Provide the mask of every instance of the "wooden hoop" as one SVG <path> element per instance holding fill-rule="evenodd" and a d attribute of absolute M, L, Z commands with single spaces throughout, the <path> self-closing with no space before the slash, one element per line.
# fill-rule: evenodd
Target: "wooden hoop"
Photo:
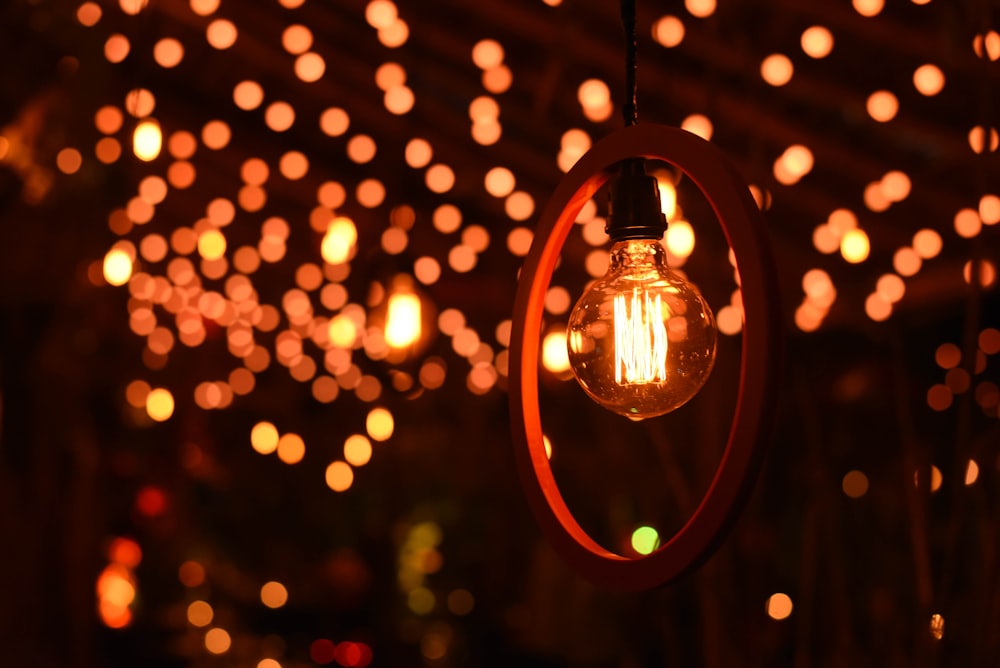
<path fill-rule="evenodd" d="M 777 283 L 761 214 L 737 170 L 717 147 L 686 131 L 657 125 L 641 124 L 616 131 L 595 144 L 562 179 L 542 213 L 533 243 L 522 268 L 514 308 L 510 349 L 510 415 L 516 459 L 521 482 L 537 522 L 557 552 L 584 577 L 602 587 L 634 592 L 665 584 L 697 566 L 715 550 L 750 494 L 764 455 L 763 437 L 773 420 L 780 324 Z M 708 200 L 735 255 L 740 274 L 744 306 L 740 382 L 733 424 L 717 471 L 702 501 L 683 527 L 658 550 L 638 558 L 623 557 L 600 546 L 579 526 L 560 494 L 545 452 L 538 397 L 539 350 L 544 299 L 562 248 L 580 210 L 610 176 L 609 169 L 622 160 L 636 157 L 665 160 L 679 168 L 698 186 Z"/>

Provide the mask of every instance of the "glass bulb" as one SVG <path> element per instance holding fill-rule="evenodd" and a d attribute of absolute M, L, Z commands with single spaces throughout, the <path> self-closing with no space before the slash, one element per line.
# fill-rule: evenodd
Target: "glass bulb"
<path fill-rule="evenodd" d="M 607 409 L 635 420 L 658 416 L 674 410 L 692 398 L 705 383 L 713 367 L 716 348 L 716 328 L 713 313 L 697 289 L 668 267 L 665 248 L 656 239 L 628 239 L 613 243 L 608 272 L 583 293 L 570 314 L 567 333 L 568 355 L 573 372 L 585 392 L 596 402 Z"/>

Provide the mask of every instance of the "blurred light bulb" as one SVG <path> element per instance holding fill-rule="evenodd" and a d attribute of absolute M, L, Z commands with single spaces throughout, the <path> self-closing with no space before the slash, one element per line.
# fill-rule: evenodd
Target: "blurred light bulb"
<path fill-rule="evenodd" d="M 369 323 L 382 330 L 385 343 L 388 347 L 387 358 L 390 363 L 398 363 L 418 355 L 426 347 L 433 332 L 433 321 L 436 317 L 435 309 L 430 301 L 417 287 L 413 278 L 407 274 L 397 274 L 389 282 L 389 286 L 378 299 L 369 315 Z"/>
<path fill-rule="evenodd" d="M 587 394 L 598 404 L 618 414 L 637 420 L 661 415 L 680 407 L 695 395 L 705 383 L 713 367 L 716 347 L 716 328 L 712 312 L 698 290 L 667 266 L 666 252 L 659 240 L 666 224 L 659 207 L 655 179 L 634 172 L 617 178 L 612 187 L 608 232 L 613 241 L 608 272 L 586 290 L 570 313 L 567 338 L 568 357 L 575 376 Z"/>
<path fill-rule="evenodd" d="M 406 348 L 419 340 L 421 333 L 421 308 L 419 296 L 411 292 L 398 291 L 391 294 L 388 302 L 385 329 L 385 338 L 388 345 L 393 348 Z"/>

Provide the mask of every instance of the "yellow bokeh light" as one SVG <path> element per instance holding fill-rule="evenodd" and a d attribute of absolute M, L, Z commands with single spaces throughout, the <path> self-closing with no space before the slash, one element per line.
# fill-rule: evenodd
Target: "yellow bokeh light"
<path fill-rule="evenodd" d="M 282 583 L 275 581 L 269 581 L 262 586 L 260 592 L 260 598 L 262 603 L 269 608 L 276 609 L 286 605 L 288 598 L 288 593 L 286 588 Z"/>
<path fill-rule="evenodd" d="M 570 370 L 570 366 L 567 348 L 567 339 L 565 330 L 562 329 L 550 332 L 544 337 L 542 349 L 542 363 L 546 369 L 555 374 L 563 374 Z"/>
<path fill-rule="evenodd" d="M 328 338 L 333 345 L 339 348 L 348 349 L 353 347 L 357 339 L 358 333 L 358 327 L 354 320 L 349 316 L 344 314 L 339 314 L 331 319 L 328 325 Z"/>
<path fill-rule="evenodd" d="M 377 441 L 385 441 L 392 437 L 394 430 L 394 419 L 391 413 L 387 409 L 379 407 L 370 411 L 366 417 L 366 431 L 371 439 Z"/>
<path fill-rule="evenodd" d="M 353 253 L 357 236 L 357 230 L 352 220 L 346 217 L 335 217 L 328 227 L 321 244 L 321 255 L 328 264 L 336 265 L 347 261 Z"/>
<path fill-rule="evenodd" d="M 647 526 L 641 526 L 633 531 L 630 542 L 633 550 L 640 555 L 646 555 L 650 554 L 658 548 L 660 543 L 660 538 L 658 532 L 653 527 Z"/>
<path fill-rule="evenodd" d="M 206 260 L 217 260 L 224 256 L 227 246 L 226 239 L 222 232 L 216 229 L 210 229 L 199 235 L 197 246 L 199 254 Z"/>
<path fill-rule="evenodd" d="M 867 235 L 862 229 L 852 229 L 845 233 L 841 240 L 840 248 L 843 258 L 850 263 L 860 263 L 867 259 L 870 251 L 870 243 Z"/>
<path fill-rule="evenodd" d="M 155 421 L 161 422 L 165 421 L 171 417 L 174 411 L 175 404 L 173 396 L 170 391 L 164 388 L 157 388 L 150 391 L 146 399 L 146 410 L 149 417 Z"/>
<path fill-rule="evenodd" d="M 132 276 L 133 268 L 133 260 L 129 253 L 119 248 L 114 248 L 105 255 L 103 262 L 103 274 L 104 278 L 110 285 L 119 286 L 126 284 Z"/>
<path fill-rule="evenodd" d="M 692 227 L 690 223 L 684 220 L 679 220 L 670 222 L 664 237 L 667 249 L 670 254 L 678 258 L 686 258 L 690 256 L 695 246 L 695 235 Z"/>
<path fill-rule="evenodd" d="M 425 615 L 432 612 L 436 604 L 436 600 L 434 594 L 427 588 L 421 586 L 413 589 L 408 593 L 407 600 L 408 606 L 413 613 L 420 615 Z"/>
<path fill-rule="evenodd" d="M 150 118 L 139 123 L 136 127 L 133 134 L 133 151 L 136 157 L 144 161 L 152 161 L 159 155 L 162 147 L 162 133 L 158 122 Z"/>
<path fill-rule="evenodd" d="M 344 458 L 351 466 L 358 467 L 363 466 L 369 462 L 373 452 L 371 441 L 363 435 L 359 434 L 353 434 L 346 439 L 344 445 Z"/>
<path fill-rule="evenodd" d="M 251 429 L 251 444 L 254 450 L 261 454 L 269 454 L 276 451 L 279 439 L 279 433 L 275 425 L 269 422 L 259 422 Z"/>

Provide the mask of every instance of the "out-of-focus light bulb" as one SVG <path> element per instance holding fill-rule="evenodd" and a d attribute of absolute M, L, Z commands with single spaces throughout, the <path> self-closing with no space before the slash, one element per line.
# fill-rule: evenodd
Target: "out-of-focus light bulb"
<path fill-rule="evenodd" d="M 434 305 L 417 287 L 413 278 L 408 274 L 403 273 L 394 276 L 387 287 L 378 298 L 369 315 L 369 324 L 381 330 L 387 347 L 386 358 L 390 363 L 398 363 L 419 355 L 427 345 L 433 333 L 433 321 L 436 317 Z"/>
<path fill-rule="evenodd" d="M 403 349 L 417 342 L 421 335 L 421 305 L 419 297 L 414 292 L 399 290 L 389 295 L 385 327 L 385 338 L 388 345 L 393 348 Z"/>
<path fill-rule="evenodd" d="M 713 314 L 697 289 L 668 267 L 665 250 L 659 241 L 666 223 L 660 211 L 655 180 L 633 169 L 612 182 L 608 232 L 613 241 L 608 272 L 585 291 L 570 314 L 567 331 L 567 350 L 573 372 L 585 392 L 602 407 L 635 420 L 658 416 L 674 410 L 690 400 L 706 382 L 714 363 L 717 332 Z"/>

